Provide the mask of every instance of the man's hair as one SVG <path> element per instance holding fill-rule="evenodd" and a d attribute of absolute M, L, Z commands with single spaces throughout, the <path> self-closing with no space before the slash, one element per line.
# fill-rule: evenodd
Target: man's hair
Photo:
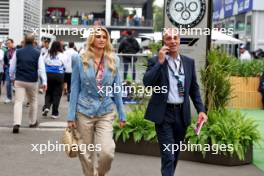
<path fill-rule="evenodd" d="M 130 30 L 127 31 L 128 36 L 131 36 L 132 35 L 132 31 Z"/>
<path fill-rule="evenodd" d="M 9 37 L 6 41 L 6 42 L 9 41 L 12 43 L 14 43 L 14 40 L 10 38 Z"/>
<path fill-rule="evenodd" d="M 27 33 L 24 38 L 24 39 L 25 44 L 33 44 L 35 42 L 35 38 L 33 34 L 31 33 Z"/>
<path fill-rule="evenodd" d="M 74 42 L 69 42 L 69 48 L 74 48 Z"/>

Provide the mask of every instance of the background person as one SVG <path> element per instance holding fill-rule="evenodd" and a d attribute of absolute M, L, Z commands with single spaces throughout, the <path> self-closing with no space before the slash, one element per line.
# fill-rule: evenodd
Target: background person
<path fill-rule="evenodd" d="M 67 118 L 69 128 L 77 128 L 77 130 L 80 134 L 81 138 L 78 143 L 89 145 L 90 144 L 101 145 L 101 151 L 98 151 L 98 158 L 94 158 L 94 152 L 88 151 L 84 154 L 79 154 L 79 158 L 83 169 L 84 176 L 94 176 L 98 173 L 98 176 L 106 176 L 110 169 L 112 161 L 114 157 L 115 145 L 113 138 L 113 126 L 112 124 L 115 117 L 115 113 L 113 108 L 113 104 L 116 105 L 120 121 L 119 123 L 122 128 L 125 124 L 125 115 L 122 100 L 122 92 L 113 92 L 113 99 L 104 92 L 104 93 L 97 91 L 106 86 L 121 86 L 121 83 L 119 73 L 119 59 L 114 55 L 109 34 L 106 28 L 96 26 L 94 32 L 100 27 L 100 33 L 99 31 L 95 34 L 90 35 L 87 40 L 87 48 L 84 54 L 80 56 L 76 54 L 73 58 L 73 67 L 72 74 L 71 91 L 69 109 Z M 94 162 L 98 160 L 98 164 Z"/>
<path fill-rule="evenodd" d="M 203 119 L 207 122 L 207 116 L 205 113 L 205 109 L 202 102 L 197 81 L 194 60 L 185 56 L 179 54 L 180 43 L 180 38 L 176 33 L 175 28 L 171 28 L 163 35 L 164 46 L 159 51 L 158 55 L 149 60 L 147 70 L 143 79 L 144 86 L 156 86 L 160 87 L 166 86 L 168 91 L 165 93 L 156 93 L 154 92 L 149 102 L 145 115 L 146 118 L 154 122 L 161 154 L 161 170 L 162 176 L 173 176 L 175 171 L 179 155 L 179 150 L 172 154 L 172 146 L 169 150 L 165 149 L 164 145 L 174 144 L 178 145 L 184 140 L 187 128 L 191 121 L 190 104 L 189 97 L 190 97 L 199 115 L 199 120 Z"/>
<path fill-rule="evenodd" d="M 64 53 L 66 56 L 65 65 L 65 69 L 64 82 L 66 83 L 67 93 L 67 98 L 68 102 L 70 98 L 70 92 L 71 82 L 72 66 L 72 58 L 73 56 L 78 54 L 79 53 L 75 51 L 74 46 L 75 48 L 74 42 L 69 42 L 69 47 Z"/>
<path fill-rule="evenodd" d="M 249 52 L 246 48 L 246 45 L 241 45 L 240 48 L 240 60 L 244 61 L 248 61 L 251 60 L 251 56 Z"/>
<path fill-rule="evenodd" d="M 19 133 L 19 128 L 21 124 L 22 118 L 22 114 L 23 102 L 25 98 L 26 93 L 28 99 L 30 108 L 29 109 L 29 115 L 30 123 L 29 127 L 34 128 L 32 127 L 37 127 L 38 123 L 37 120 L 38 98 L 38 78 L 39 74 L 43 81 L 43 89 L 46 90 L 47 81 L 45 70 L 44 62 L 40 56 L 40 52 L 33 47 L 34 36 L 30 33 L 25 36 L 25 44 L 24 48 L 18 49 L 14 54 L 10 62 L 10 76 L 11 80 L 15 80 L 14 85 L 16 93 L 15 93 L 14 116 L 14 122 L 13 133 Z"/>
<path fill-rule="evenodd" d="M 127 33 L 129 35 L 126 38 L 121 41 L 118 51 L 118 53 L 131 54 L 135 54 L 140 51 L 140 47 L 137 41 L 132 34 L 132 31 L 129 30 Z M 128 69 L 130 64 L 131 64 L 132 60 L 132 56 L 122 56 L 124 65 L 124 80 L 128 79 L 127 78 Z M 136 73 L 135 62 L 137 61 L 137 57 L 134 56 L 133 59 L 133 66 L 132 64 L 133 69 L 132 71 L 133 73 L 132 76 L 134 82 L 136 78 Z"/>
<path fill-rule="evenodd" d="M 58 41 L 54 41 L 52 44 L 49 52 L 48 55 L 44 56 L 44 60 L 46 68 L 47 78 L 47 82 L 48 88 L 45 95 L 45 106 L 44 104 L 42 114 L 43 116 L 47 116 L 47 115 L 50 110 L 50 109 L 52 105 L 52 112 L 51 117 L 56 120 L 59 116 L 59 108 L 60 100 L 62 95 L 64 79 L 64 68 L 66 57 L 63 53 L 62 44 Z"/>
<path fill-rule="evenodd" d="M 12 99 L 12 83 L 9 75 L 10 61 L 11 60 L 13 55 L 15 51 L 14 45 L 14 41 L 11 39 L 7 39 L 6 41 L 6 45 L 8 49 L 7 50 L 5 53 L 4 60 L 5 79 L 6 83 L 6 91 L 7 97 L 6 95 L 5 103 L 11 103 Z"/>
<path fill-rule="evenodd" d="M 4 50 L 2 48 L 2 42 L 0 42 L 0 96 L 1 96 L 2 82 L 3 77 L 4 73 Z"/>

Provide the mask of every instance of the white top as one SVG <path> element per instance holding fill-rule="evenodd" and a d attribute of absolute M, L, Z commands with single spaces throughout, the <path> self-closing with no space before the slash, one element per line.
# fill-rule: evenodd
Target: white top
<path fill-rule="evenodd" d="M 4 72 L 3 68 L 4 62 L 4 52 L 0 47 L 0 73 Z M 0 81 L 1 81 L 1 80 L 0 79 Z"/>
<path fill-rule="evenodd" d="M 68 49 L 64 52 L 65 56 L 65 63 L 64 61 L 65 65 L 65 73 L 72 73 L 72 56 L 79 54 L 72 48 L 70 48 Z"/>
<path fill-rule="evenodd" d="M 245 49 L 244 53 L 241 53 L 240 58 L 240 60 L 251 60 L 251 56 L 249 52 L 246 50 Z"/>

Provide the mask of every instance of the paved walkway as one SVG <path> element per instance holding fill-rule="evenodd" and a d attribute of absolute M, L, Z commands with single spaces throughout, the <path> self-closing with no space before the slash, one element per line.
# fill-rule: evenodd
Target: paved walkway
<path fill-rule="evenodd" d="M 0 168 L 1 176 L 13 176 L 17 175 L 22 176 L 81 176 L 82 174 L 80 164 L 77 158 L 73 159 L 68 159 L 63 152 L 47 152 L 41 155 L 35 151 L 31 151 L 33 148 L 31 144 L 48 144 L 48 140 L 53 144 L 60 141 L 63 128 L 54 128 L 54 123 L 60 126 L 65 124 L 65 120 L 64 118 L 67 112 L 67 103 L 65 97 L 63 97 L 60 109 L 61 118 L 56 120 L 51 119 L 49 118 L 43 119 L 40 114 L 41 107 L 43 104 L 43 95 L 40 95 L 39 112 L 39 120 L 41 123 L 41 128 L 32 129 L 28 129 L 27 108 L 24 108 L 23 122 L 22 126 L 26 128 L 21 129 L 19 134 L 12 134 L 12 122 L 13 118 L 12 114 L 13 108 L 12 104 L 5 105 L 0 97 L 0 158 Z M 109 176 L 160 176 L 160 159 L 157 157 L 142 156 L 117 153 Z M 186 161 L 179 161 L 177 169 L 177 176 L 188 176 L 192 175 L 199 176 L 264 176 L 264 173 L 262 172 L 253 165 L 249 165 L 232 167 L 219 166 Z"/>

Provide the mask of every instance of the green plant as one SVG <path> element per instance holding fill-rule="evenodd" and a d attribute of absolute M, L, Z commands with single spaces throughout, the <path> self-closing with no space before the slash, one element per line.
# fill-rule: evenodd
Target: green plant
<path fill-rule="evenodd" d="M 249 77 L 257 77 L 261 75 L 261 74 L 264 70 L 264 61 L 263 59 L 261 60 L 246 61 L 242 61 L 235 59 L 233 59 L 233 62 L 236 62 L 236 67 L 234 69 L 230 70 L 230 72 L 232 76 Z"/>
<path fill-rule="evenodd" d="M 223 109 L 221 110 L 214 110 L 209 112 L 208 115 L 209 116 L 208 121 L 203 127 L 199 136 L 195 134 L 193 129 L 196 125 L 196 121 L 193 121 L 191 125 L 187 130 L 186 141 L 188 141 L 192 144 L 200 144 L 203 146 L 202 153 L 205 158 L 206 152 L 204 149 L 206 143 L 212 145 L 216 144 L 221 145 L 221 144 L 230 145 L 234 146 L 232 151 L 218 151 L 225 155 L 229 154 L 232 156 L 237 155 L 240 160 L 245 160 L 245 154 L 249 148 L 254 142 L 258 142 L 261 138 L 256 121 L 250 118 L 247 118 L 238 111 L 232 111 Z"/>
<path fill-rule="evenodd" d="M 155 127 L 154 123 L 144 119 L 144 115 L 146 108 L 146 104 L 139 104 L 141 105 L 131 106 L 131 110 L 127 115 L 127 120 L 126 125 L 123 129 L 119 128 L 118 124 L 118 120 L 115 120 L 114 125 L 114 136 L 115 140 L 117 140 L 121 137 L 123 141 L 124 142 L 130 138 L 132 135 L 135 142 L 139 142 L 143 139 L 146 141 L 156 141 L 156 134 Z"/>
<path fill-rule="evenodd" d="M 202 70 L 201 73 L 201 79 L 205 93 L 206 107 L 207 105 L 208 111 L 215 109 L 224 108 L 232 97 L 231 96 L 231 85 L 229 80 L 230 72 L 236 65 L 236 64 L 230 57 L 223 53 L 221 53 L 215 50 L 213 50 L 209 52 L 208 57 L 208 64 L 206 68 L 207 69 Z"/>

